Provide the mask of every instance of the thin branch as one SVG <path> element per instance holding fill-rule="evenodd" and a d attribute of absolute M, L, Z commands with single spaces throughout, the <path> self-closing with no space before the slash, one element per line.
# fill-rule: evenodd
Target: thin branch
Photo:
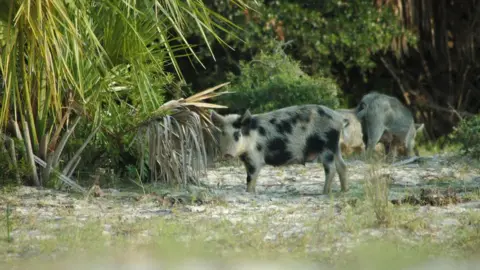
<path fill-rule="evenodd" d="M 408 105 L 412 104 L 411 103 L 406 90 L 401 80 L 397 74 L 395 72 L 392 66 L 386 61 L 384 57 L 380 57 L 380 59 L 392 76 L 396 81 L 400 89 L 401 90 L 407 104 Z"/>
<path fill-rule="evenodd" d="M 65 125 L 66 121 L 68 120 L 72 110 L 72 108 L 70 105 L 67 109 L 66 113 L 63 116 L 59 124 L 56 128 L 55 132 L 48 146 L 49 149 L 55 149 L 56 147 L 57 142 L 64 125 Z"/>
<path fill-rule="evenodd" d="M 468 72 L 470 71 L 471 65 L 467 65 L 464 72 L 463 71 L 461 83 L 459 89 L 460 92 L 457 105 L 457 108 L 462 108 L 465 106 L 462 106 L 463 102 L 463 99 L 465 91 L 465 84 L 467 77 Z M 467 94 L 465 96 L 465 100 L 468 100 L 469 90 L 467 90 Z"/>
<path fill-rule="evenodd" d="M 29 161 L 32 172 L 33 181 L 36 186 L 41 186 L 41 184 L 37 173 L 37 169 L 35 164 L 33 150 L 30 139 L 29 130 L 28 125 L 26 121 L 23 121 L 22 124 L 23 124 L 23 128 L 24 136 L 25 140 L 24 140 L 28 161 Z"/>
<path fill-rule="evenodd" d="M 433 77 L 427 62 L 425 58 L 423 49 L 420 46 L 419 49 L 419 55 L 421 59 L 422 66 L 423 68 L 427 78 L 433 91 L 435 101 L 438 101 L 438 89 L 436 89 L 434 82 Z"/>
<path fill-rule="evenodd" d="M 458 111 L 450 109 L 445 108 L 431 103 L 422 103 L 421 106 L 423 106 L 439 111 L 446 112 L 450 113 L 457 114 L 461 117 L 469 117 L 474 116 L 476 115 L 465 111 Z"/>
<path fill-rule="evenodd" d="M 102 125 L 98 125 L 93 131 L 87 138 L 83 144 L 81 146 L 76 152 L 69 162 L 67 164 L 62 173 L 65 174 L 69 174 L 67 173 L 71 170 L 70 169 L 76 161 L 76 159 L 80 157 L 81 154 L 85 148 L 92 139 L 97 133 L 101 126 Z"/>
<path fill-rule="evenodd" d="M 22 183 L 20 176 L 19 171 L 16 153 L 15 148 L 14 140 L 12 138 L 8 137 L 7 136 L 7 140 L 9 145 L 9 150 L 11 158 L 15 171 L 15 175 L 17 182 L 18 185 L 21 185 Z"/>
<path fill-rule="evenodd" d="M 62 136 L 62 138 L 60 142 L 57 146 L 54 152 L 47 156 L 47 165 L 43 173 L 43 175 L 44 179 L 48 179 L 50 177 L 51 169 L 52 168 L 56 168 L 58 164 L 61 154 L 70 136 L 73 132 L 76 126 L 79 122 L 81 118 L 78 115 L 73 122 L 73 123 L 72 127 L 68 128 L 66 133 Z"/>
<path fill-rule="evenodd" d="M 77 124 L 78 124 L 81 119 L 81 117 L 77 116 L 73 122 L 72 126 L 69 128 L 67 130 L 62 137 L 62 138 L 59 144 L 56 148 L 53 154 L 53 158 L 52 163 L 53 167 L 57 167 L 62 152 L 69 138 L 75 129 Z"/>
<path fill-rule="evenodd" d="M 10 120 L 10 124 L 12 125 L 14 129 L 15 135 L 19 140 L 23 140 L 23 138 L 21 132 L 21 131 L 17 122 L 12 120 Z"/>
<path fill-rule="evenodd" d="M 461 120 L 463 120 L 463 118 L 458 111 L 454 109 L 454 107 L 449 104 L 451 103 L 447 103 L 447 106 L 448 104 L 450 110 L 456 115 L 457 115 L 457 117 Z"/>
<path fill-rule="evenodd" d="M 49 133 L 46 133 L 41 136 L 41 137 L 39 149 L 39 156 L 43 159 L 45 159 L 47 157 L 48 143 Z"/>
<path fill-rule="evenodd" d="M 85 194 L 86 192 L 86 190 L 74 181 L 68 177 L 59 172 L 55 169 L 51 167 L 48 168 L 48 169 L 59 175 L 60 180 L 64 181 L 62 182 L 73 188 Z M 34 154 L 34 158 L 35 162 L 45 169 L 47 169 L 47 163 L 35 155 Z"/>
<path fill-rule="evenodd" d="M 81 160 L 81 157 L 79 156 L 76 161 L 75 163 L 69 172 L 68 171 L 67 177 L 70 178 L 71 178 L 72 175 L 76 169 L 79 164 Z"/>

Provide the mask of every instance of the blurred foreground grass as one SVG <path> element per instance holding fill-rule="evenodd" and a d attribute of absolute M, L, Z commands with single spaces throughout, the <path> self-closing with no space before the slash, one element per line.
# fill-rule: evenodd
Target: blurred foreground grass
<path fill-rule="evenodd" d="M 480 266 L 480 209 L 452 205 L 436 207 L 405 204 L 393 206 L 389 197 L 393 192 L 409 194 L 426 185 L 447 186 L 462 190 L 465 198 L 478 202 L 480 194 L 477 186 L 468 187 L 454 176 L 428 181 L 415 188 L 393 187 L 379 164 L 372 164 L 361 176 L 364 180 L 352 181 L 350 191 L 346 194 L 334 192 L 330 197 L 317 195 L 309 196 L 286 194 L 284 198 L 263 194 L 253 196 L 237 192 L 223 194 L 240 197 L 230 202 L 207 191 L 188 195 L 178 204 L 163 204 L 157 195 L 148 197 L 149 192 L 166 192 L 166 187 L 153 188 L 147 185 L 119 193 L 138 195 L 94 197 L 63 194 L 56 192 L 16 192 L 14 188 L 3 193 L 0 199 L 0 269 L 233 269 L 466 269 L 459 260 L 479 260 L 471 264 Z M 466 168 L 457 163 L 456 174 L 475 173 L 472 168 L 478 166 L 467 161 Z M 440 264 L 427 267 L 421 265 L 433 260 Z M 201 200 L 203 205 L 195 206 L 194 197 Z M 10 203 L 14 210 L 7 215 Z"/>
<path fill-rule="evenodd" d="M 348 196 L 340 196 L 332 200 L 344 203 L 332 205 L 319 218 L 289 219 L 286 226 L 272 231 L 280 215 L 287 219 L 289 214 L 302 210 L 301 206 L 285 211 L 274 211 L 258 214 L 245 212 L 243 218 L 237 221 L 193 213 L 187 213 L 174 208 L 172 214 L 149 219 L 125 220 L 121 218 L 99 218 L 73 224 L 64 220 L 21 219 L 11 216 L 11 225 L 14 231 L 29 232 L 22 235 L 13 236 L 12 243 L 3 236 L 0 250 L 1 258 L 0 269 L 115 269 L 159 269 L 165 267 L 171 269 L 286 269 L 299 268 L 288 262 L 299 263 L 302 269 L 331 269 L 405 269 L 436 257 L 444 259 L 463 259 L 480 258 L 480 212 L 473 210 L 467 210 L 457 215 L 460 224 L 453 227 L 448 235 L 441 235 L 429 226 L 433 218 L 418 215 L 418 207 L 408 205 L 396 206 L 380 204 L 381 199 L 370 190 L 366 197 L 352 205 Z M 288 230 L 296 226 L 301 221 L 304 230 L 286 234 Z M 378 215 L 378 207 L 389 219 L 388 223 L 382 222 Z M 3 225 L 0 229 L 0 235 L 7 236 L 7 227 Z M 62 210 L 67 217 L 70 210 Z M 269 266 L 261 263 L 273 263 Z"/>

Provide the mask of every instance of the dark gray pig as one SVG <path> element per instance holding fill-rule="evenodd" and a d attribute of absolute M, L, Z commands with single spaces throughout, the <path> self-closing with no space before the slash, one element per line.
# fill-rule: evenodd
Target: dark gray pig
<path fill-rule="evenodd" d="M 405 146 L 398 138 L 393 136 L 393 134 L 392 134 L 387 131 L 386 130 L 382 136 L 379 142 L 380 142 L 384 145 L 385 149 L 385 153 L 392 156 L 392 158 L 394 158 L 399 154 L 402 156 L 406 156 L 408 155 L 407 150 Z M 415 123 L 416 134 L 417 134 L 422 131 L 424 127 L 424 126 L 423 122 L 422 124 Z M 419 157 L 419 153 L 418 150 L 416 146 L 414 146 L 414 154 Z"/>
<path fill-rule="evenodd" d="M 405 147 L 405 154 L 408 158 L 414 154 L 415 139 L 417 130 L 412 113 L 396 98 L 391 96 L 374 92 L 372 92 L 364 96 L 356 108 L 356 114 L 362 126 L 363 140 L 366 146 L 367 154 L 370 156 L 375 147 L 378 142 L 383 142 L 387 153 L 391 152 L 396 153 L 396 149 L 400 146 Z M 390 149 L 391 146 L 395 149 Z"/>

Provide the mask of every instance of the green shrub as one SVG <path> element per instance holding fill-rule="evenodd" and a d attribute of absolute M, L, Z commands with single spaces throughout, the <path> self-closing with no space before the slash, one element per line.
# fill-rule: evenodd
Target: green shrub
<path fill-rule="evenodd" d="M 451 141 L 460 145 L 460 151 L 466 154 L 475 158 L 480 158 L 480 114 L 471 118 L 465 119 L 461 121 L 454 131 L 450 136 Z"/>
<path fill-rule="evenodd" d="M 245 109 L 249 108 L 252 113 L 259 113 L 294 105 L 305 104 L 320 104 L 335 108 L 339 106 L 339 101 L 337 96 L 339 92 L 339 88 L 334 80 L 326 77 L 310 77 L 301 70 L 300 64 L 289 57 L 281 53 L 271 54 L 261 53 L 251 61 L 247 63 L 243 62 L 240 63 L 241 69 L 240 75 L 229 74 L 229 79 L 232 83 L 229 90 L 235 93 L 221 96 L 219 102 L 228 106 L 231 112 L 239 112 Z"/>

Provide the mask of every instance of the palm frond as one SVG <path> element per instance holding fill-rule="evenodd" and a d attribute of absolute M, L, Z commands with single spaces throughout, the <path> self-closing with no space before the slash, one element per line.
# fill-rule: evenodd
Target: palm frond
<path fill-rule="evenodd" d="M 191 184 L 198 184 L 198 180 L 201 174 L 207 166 L 207 148 L 215 139 L 213 131 L 214 126 L 210 120 L 208 108 L 227 108 L 226 106 L 210 103 L 203 101 L 214 95 L 223 94 L 225 93 L 212 93 L 222 87 L 229 83 L 225 83 L 206 90 L 184 99 L 174 100 L 168 102 L 161 106 L 157 111 L 157 116 L 151 118 L 140 125 L 137 135 L 137 140 L 144 152 L 143 154 L 148 157 L 148 163 L 151 173 L 150 177 L 155 181 L 164 183 L 184 185 Z M 149 145 L 147 147 L 142 147 L 143 142 Z"/>
<path fill-rule="evenodd" d="M 0 127 L 4 128 L 10 121 L 20 125 L 21 135 L 28 141 L 30 166 L 39 170 L 40 183 L 47 182 L 51 171 L 58 170 L 69 153 L 63 153 L 62 149 L 69 151 L 66 140 L 77 136 L 73 132 L 75 117 L 91 120 L 94 127 L 101 125 L 98 137 L 114 134 L 116 138 L 126 135 L 125 127 L 130 127 L 154 112 L 155 118 L 162 117 L 169 121 L 162 121 L 158 127 L 151 126 L 154 133 L 173 130 L 166 140 L 151 145 L 161 149 L 168 146 L 170 140 L 177 140 L 180 151 L 173 154 L 172 164 L 161 164 L 167 167 L 177 168 L 181 163 L 186 171 L 189 162 L 198 167 L 202 166 L 195 155 L 201 152 L 204 138 L 197 135 L 208 130 L 208 108 L 221 108 L 205 101 L 216 96 L 214 88 L 204 93 L 163 105 L 165 89 L 174 79 L 174 75 L 165 71 L 166 65 L 174 65 L 179 77 L 182 77 L 176 59 L 184 51 L 196 55 L 192 45 L 187 42 L 186 34 L 193 29 L 199 31 L 204 39 L 211 37 L 218 39 L 217 31 L 227 31 L 236 27 L 233 23 L 209 10 L 201 0 L 147 0 L 143 1 L 129 0 L 80 0 L 76 1 L 46 0 L 39 1 L 23 0 L 6 0 L 0 9 Z M 36 166 L 33 159 L 34 155 L 50 163 L 42 173 L 42 168 Z M 70 174 L 80 159 L 76 154 L 64 169 Z M 190 151 L 180 143 L 183 139 L 187 140 L 185 145 L 194 147 Z M 243 0 L 231 0 L 237 5 L 244 6 Z M 49 162 L 48 157 L 54 154 L 55 158 Z M 137 117 L 125 117 L 126 113 Z"/>

